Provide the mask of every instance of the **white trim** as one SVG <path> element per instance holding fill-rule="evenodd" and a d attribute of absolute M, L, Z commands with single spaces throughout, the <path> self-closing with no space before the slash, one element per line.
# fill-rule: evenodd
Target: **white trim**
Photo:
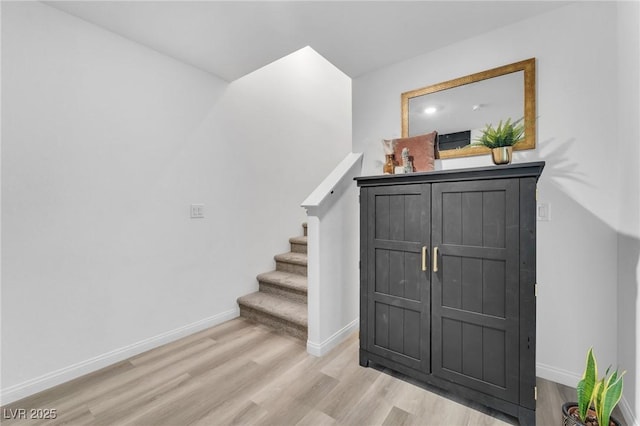
<path fill-rule="evenodd" d="M 640 426 L 640 424 L 634 415 L 631 406 L 624 396 L 623 396 L 619 404 L 619 407 L 626 421 L 629 426 Z"/>
<path fill-rule="evenodd" d="M 544 364 L 540 363 L 536 363 L 536 376 L 559 383 L 575 388 L 580 380 L 581 376 L 573 372 Z"/>
<path fill-rule="evenodd" d="M 6 388 L 0 391 L 0 404 L 5 405 L 63 383 L 98 370 L 146 351 L 174 341 L 202 330 L 212 327 L 239 316 L 239 308 L 235 308 L 218 314 L 135 343 L 63 368 Z"/>
<path fill-rule="evenodd" d="M 359 319 L 358 317 L 341 329 L 339 330 L 323 342 L 319 344 L 307 340 L 307 351 L 308 353 L 317 357 L 322 357 L 346 339 L 353 331 L 357 330 L 359 323 Z"/>

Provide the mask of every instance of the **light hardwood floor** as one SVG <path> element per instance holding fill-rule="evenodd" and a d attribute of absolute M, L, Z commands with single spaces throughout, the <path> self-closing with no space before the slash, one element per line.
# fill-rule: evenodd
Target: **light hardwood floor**
<path fill-rule="evenodd" d="M 280 425 L 497 425 L 517 424 L 517 420 L 474 404 L 467 406 L 465 402 L 406 380 L 399 374 L 374 368 L 361 368 L 358 363 L 358 337 L 357 332 L 323 358 L 317 358 L 307 354 L 302 341 L 277 334 L 266 327 L 238 318 L 43 392 L 2 408 L 2 424 L 145 425 L 227 425 L 237 424 Z M 539 378 L 538 389 L 537 424 L 542 425 L 561 425 L 560 407 L 563 401 L 575 399 L 575 390 Z M 24 408 L 28 417 L 31 409 L 56 409 L 56 421 L 6 419 Z"/>

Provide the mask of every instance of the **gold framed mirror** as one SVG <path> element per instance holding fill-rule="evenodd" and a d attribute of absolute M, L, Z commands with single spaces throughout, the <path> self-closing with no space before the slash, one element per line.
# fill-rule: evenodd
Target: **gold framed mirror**
<path fill-rule="evenodd" d="M 437 131 L 438 135 L 438 158 L 444 159 L 489 154 L 490 150 L 483 146 L 474 145 L 474 141 L 487 124 L 497 125 L 500 120 L 524 118 L 525 130 L 525 139 L 514 146 L 514 150 L 534 149 L 536 145 L 536 119 L 535 57 L 407 92 L 401 94 L 402 138 Z"/>

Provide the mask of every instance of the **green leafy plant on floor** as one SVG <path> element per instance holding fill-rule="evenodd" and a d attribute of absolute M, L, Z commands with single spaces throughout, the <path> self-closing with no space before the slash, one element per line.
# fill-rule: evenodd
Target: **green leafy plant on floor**
<path fill-rule="evenodd" d="M 578 413 L 581 421 L 586 424 L 589 408 L 592 408 L 595 412 L 599 426 L 609 426 L 610 417 L 613 410 L 622 397 L 623 383 L 622 377 L 626 372 L 618 373 L 617 369 L 610 375 L 611 366 L 607 369 L 603 378 L 598 381 L 597 374 L 597 363 L 591 347 L 587 354 L 586 367 L 582 378 L 577 386 L 578 404 Z"/>
<path fill-rule="evenodd" d="M 512 123 L 510 117 L 503 123 L 501 119 L 497 127 L 494 128 L 491 124 L 487 124 L 483 132 L 481 137 L 476 139 L 477 143 L 492 149 L 495 148 L 508 146 L 512 146 L 523 140 L 525 127 L 524 117 Z"/>

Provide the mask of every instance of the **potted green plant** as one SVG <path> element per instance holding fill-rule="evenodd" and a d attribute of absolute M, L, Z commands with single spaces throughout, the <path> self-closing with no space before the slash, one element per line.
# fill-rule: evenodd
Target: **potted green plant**
<path fill-rule="evenodd" d="M 524 139 L 524 133 L 525 127 L 524 117 L 512 123 L 510 117 L 503 123 L 501 119 L 496 128 L 489 124 L 483 129 L 481 137 L 476 139 L 479 145 L 485 146 L 491 149 L 492 153 L 492 157 L 494 164 L 508 164 L 511 162 L 513 146 Z"/>
<path fill-rule="evenodd" d="M 613 410 L 622 397 L 623 383 L 622 377 L 625 372 L 620 373 L 616 370 L 609 374 L 611 367 L 606 370 L 604 377 L 598 380 L 597 375 L 597 363 L 591 347 L 587 354 L 586 366 L 582 378 L 577 386 L 577 392 L 578 402 L 569 402 L 562 405 L 564 426 L 582 425 L 587 426 L 620 426 L 621 424 L 618 420 L 611 416 Z"/>

